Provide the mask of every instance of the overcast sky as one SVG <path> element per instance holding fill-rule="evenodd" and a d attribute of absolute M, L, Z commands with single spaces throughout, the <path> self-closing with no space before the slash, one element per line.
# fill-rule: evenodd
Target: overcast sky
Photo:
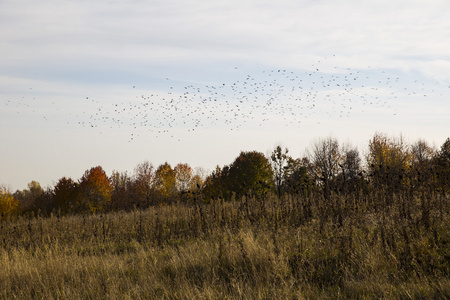
<path fill-rule="evenodd" d="M 450 134 L 450 3 L 444 0 L 418 1 L 353 1 L 349 0 L 281 1 L 168 1 L 63 1 L 2 0 L 0 8 L 0 182 L 13 190 L 25 188 L 31 180 L 39 181 L 43 187 L 52 186 L 63 175 L 78 180 L 87 169 L 100 165 L 110 174 L 114 170 L 132 172 L 137 164 L 147 160 L 156 166 L 167 161 L 174 166 L 180 162 L 209 170 L 232 162 L 240 151 L 256 150 L 265 153 L 278 144 L 288 147 L 292 156 L 301 157 L 313 141 L 330 135 L 358 147 L 362 155 L 375 131 L 394 136 L 403 135 L 410 143 L 422 138 L 438 148 Z"/>

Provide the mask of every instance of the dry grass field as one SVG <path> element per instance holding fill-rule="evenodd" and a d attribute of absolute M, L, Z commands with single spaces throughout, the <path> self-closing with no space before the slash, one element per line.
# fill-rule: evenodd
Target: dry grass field
<path fill-rule="evenodd" d="M 36 216 L 2 218 L 0 224 L 0 299 L 7 299 L 446 299 L 450 299 L 450 199 L 448 195 L 435 193 L 406 193 L 392 194 L 378 190 L 369 195 L 332 196 L 326 199 L 320 193 L 279 199 L 271 195 L 259 198 L 250 197 L 229 203 L 219 199 L 207 204 L 188 205 L 179 203 L 128 212 L 88 215 L 60 216 L 56 213 L 47 218 Z"/>

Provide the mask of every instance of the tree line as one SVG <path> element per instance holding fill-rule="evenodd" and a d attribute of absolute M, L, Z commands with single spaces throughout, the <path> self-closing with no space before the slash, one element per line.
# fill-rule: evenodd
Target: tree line
<path fill-rule="evenodd" d="M 27 189 L 12 192 L 5 187 L 0 187 L 0 211 L 2 216 L 29 213 L 49 214 L 55 212 L 62 214 L 91 213 L 125 210 L 180 202 L 190 204 L 198 204 L 221 199 L 227 201 L 239 200 L 243 197 L 263 197 L 274 193 L 279 199 L 296 194 L 307 196 L 313 193 L 323 193 L 326 199 L 333 194 L 354 194 L 359 197 L 375 192 L 383 192 L 386 200 L 392 198 L 399 193 L 448 193 L 450 189 L 450 137 L 437 150 L 422 139 L 409 145 L 402 137 L 390 137 L 382 133 L 376 133 L 368 142 L 367 153 L 363 157 L 357 148 L 347 144 L 340 144 L 336 138 L 330 137 L 320 139 L 312 144 L 303 157 L 295 158 L 290 155 L 288 149 L 277 145 L 268 156 L 256 151 L 241 152 L 231 164 L 222 167 L 218 166 L 209 174 L 193 169 L 187 164 L 180 163 L 173 167 L 167 162 L 156 167 L 148 161 L 138 164 L 132 173 L 113 171 L 109 177 L 101 166 L 91 167 L 77 180 L 65 177 L 59 179 L 54 186 L 43 189 L 37 181 L 30 182 Z"/>

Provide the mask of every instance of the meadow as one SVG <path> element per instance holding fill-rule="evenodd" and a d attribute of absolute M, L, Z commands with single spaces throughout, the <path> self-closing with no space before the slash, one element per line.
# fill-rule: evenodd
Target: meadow
<path fill-rule="evenodd" d="M 3 216 L 0 222 L 0 299 L 7 299 L 450 299 L 450 195 L 436 191 L 403 191 L 395 194 L 381 189 L 368 193 L 342 195 L 334 194 L 324 197 L 323 193 L 316 192 L 278 197 L 271 194 L 256 197 L 251 195 L 230 201 L 217 198 L 207 203 L 175 203 L 128 211 L 99 214 L 62 216 L 54 211 L 49 217 L 33 214 L 18 216 Z"/>

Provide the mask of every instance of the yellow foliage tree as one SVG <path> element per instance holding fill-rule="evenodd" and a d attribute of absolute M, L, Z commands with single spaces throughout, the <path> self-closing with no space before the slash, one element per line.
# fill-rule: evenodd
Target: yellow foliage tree
<path fill-rule="evenodd" d="M 0 212 L 3 216 L 6 215 L 13 215 L 18 213 L 20 209 L 20 204 L 18 200 L 14 198 L 14 197 L 6 187 L 1 186 L 0 189 Z"/>
<path fill-rule="evenodd" d="M 369 175 L 373 178 L 373 182 L 380 187 L 383 186 L 393 189 L 398 189 L 402 187 L 407 183 L 407 179 L 406 175 L 411 165 L 412 157 L 407 145 L 402 137 L 398 138 L 399 139 L 389 138 L 385 134 L 376 133 L 369 143 L 369 151 L 366 158 L 367 159 Z"/>
<path fill-rule="evenodd" d="M 155 173 L 155 186 L 161 197 L 165 201 L 172 199 L 176 194 L 176 178 L 175 173 L 171 166 L 166 162 L 158 167 Z"/>
<path fill-rule="evenodd" d="M 178 191 L 185 191 L 189 189 L 191 180 L 193 176 L 193 171 L 191 167 L 187 164 L 184 164 L 180 163 L 175 166 L 174 170 L 176 182 L 176 187 Z"/>
<path fill-rule="evenodd" d="M 225 165 L 223 169 L 217 165 L 214 171 L 209 175 L 206 178 L 202 183 L 202 192 L 204 200 L 209 201 L 212 199 L 217 199 L 218 197 L 222 197 L 227 199 L 230 198 L 231 192 L 227 187 L 227 178 L 229 171 L 229 167 Z"/>

